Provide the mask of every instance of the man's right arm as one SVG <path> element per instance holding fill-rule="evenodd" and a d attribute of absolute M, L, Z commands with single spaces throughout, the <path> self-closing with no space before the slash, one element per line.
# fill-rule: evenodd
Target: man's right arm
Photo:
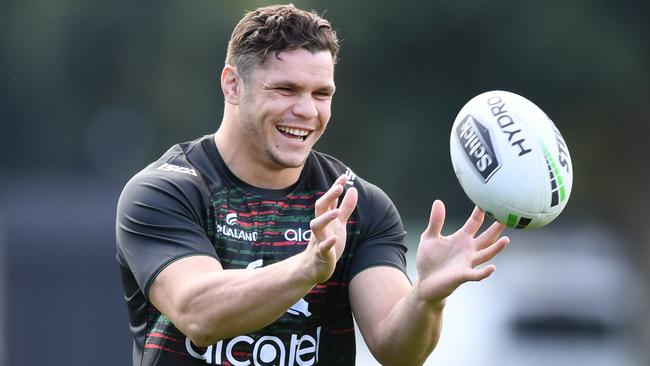
<path fill-rule="evenodd" d="M 276 320 L 315 285 L 314 279 L 309 277 L 304 269 L 304 252 L 285 260 L 259 269 L 234 269 L 224 270 L 216 259 L 208 256 L 191 256 L 180 259 L 170 264 L 156 277 L 149 291 L 149 297 L 154 306 L 169 318 L 180 331 L 186 335 L 198 346 L 207 346 L 220 340 L 247 333 L 260 329 Z"/>
<path fill-rule="evenodd" d="M 305 251 L 280 262 L 259 269 L 223 269 L 215 258 L 203 255 L 189 256 L 176 260 L 164 268 L 156 277 L 149 290 L 149 298 L 156 308 L 166 315 L 178 329 L 186 335 L 198 346 L 207 346 L 220 340 L 248 333 L 263 328 L 277 319 L 318 283 L 323 282 L 331 276 L 345 246 L 347 220 L 356 206 L 357 192 L 353 188 L 347 191 L 338 209 L 336 205 L 346 181 L 343 176 L 316 202 L 315 217 L 310 224 L 314 234 Z"/>

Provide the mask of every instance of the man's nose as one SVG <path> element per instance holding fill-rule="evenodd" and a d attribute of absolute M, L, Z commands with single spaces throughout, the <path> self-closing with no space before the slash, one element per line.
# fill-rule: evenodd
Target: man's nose
<path fill-rule="evenodd" d="M 293 107 L 293 113 L 297 116 L 304 117 L 302 118 L 309 119 L 314 118 L 318 116 L 318 111 L 316 107 L 316 102 L 311 94 L 305 94 L 301 94 L 299 98 L 296 102 Z"/>

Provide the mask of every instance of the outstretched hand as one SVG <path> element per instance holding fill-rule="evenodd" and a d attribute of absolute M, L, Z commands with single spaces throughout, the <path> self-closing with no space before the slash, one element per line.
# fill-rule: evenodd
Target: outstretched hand
<path fill-rule="evenodd" d="M 339 198 L 343 193 L 347 178 L 343 174 L 337 179 L 329 190 L 315 202 L 315 217 L 310 223 L 312 235 L 306 252 L 311 254 L 312 264 L 317 283 L 327 280 L 333 273 L 337 262 L 344 251 L 347 237 L 346 225 L 349 218 L 356 206 L 358 194 L 355 188 L 349 188 L 338 206 Z"/>
<path fill-rule="evenodd" d="M 484 221 L 484 214 L 477 206 L 461 229 L 448 236 L 442 236 L 441 232 L 445 219 L 445 207 L 441 201 L 437 200 L 433 204 L 428 225 L 421 236 L 416 259 L 416 266 L 418 277 L 415 288 L 420 298 L 430 304 L 439 304 L 457 288 L 462 284 L 469 281 L 480 281 L 488 277 L 495 271 L 496 267 L 491 264 L 483 267 L 477 268 L 492 259 L 506 247 L 509 242 L 509 238 L 505 236 L 499 237 L 506 226 L 496 222 L 478 236 L 476 235 Z"/>

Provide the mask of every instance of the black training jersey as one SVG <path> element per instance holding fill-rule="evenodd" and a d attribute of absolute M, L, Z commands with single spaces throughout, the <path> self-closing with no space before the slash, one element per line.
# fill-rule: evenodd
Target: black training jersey
<path fill-rule="evenodd" d="M 261 189 L 247 184 L 236 177 L 223 162 L 211 135 L 191 142 L 175 145 L 158 160 L 134 176 L 126 185 L 119 200 L 117 215 L 117 259 L 121 272 L 125 298 L 128 307 L 130 327 L 134 337 L 133 360 L 134 365 L 333 365 L 354 365 L 355 355 L 354 329 L 348 294 L 349 281 L 358 273 L 371 266 L 393 266 L 405 272 L 405 233 L 398 212 L 385 193 L 375 186 L 358 177 L 342 163 L 327 155 L 311 151 L 298 181 L 288 189 L 280 190 Z M 358 205 L 347 223 L 347 244 L 333 275 L 328 281 L 317 285 L 275 322 L 256 332 L 222 340 L 207 348 L 198 348 L 148 301 L 148 291 L 157 274 L 170 263 L 180 258 L 196 255 L 207 255 L 219 260 L 224 269 L 257 268 L 281 261 L 304 250 L 311 236 L 309 222 L 313 219 L 315 201 L 326 192 L 341 174 L 348 174 L 348 185 L 356 187 L 359 193 Z"/>

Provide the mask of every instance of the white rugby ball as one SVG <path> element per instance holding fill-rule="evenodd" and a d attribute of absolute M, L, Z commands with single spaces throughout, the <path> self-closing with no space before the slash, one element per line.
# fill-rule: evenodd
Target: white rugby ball
<path fill-rule="evenodd" d="M 532 229 L 541 227 L 553 221 L 563 210 L 570 196 L 573 178 L 573 168 L 568 148 L 560 132 L 548 116 L 536 104 L 521 96 L 507 91 L 489 91 L 474 97 L 461 109 L 453 125 L 450 138 L 450 150 L 452 163 L 457 177 L 467 196 L 488 215 L 510 227 L 521 229 Z"/>

